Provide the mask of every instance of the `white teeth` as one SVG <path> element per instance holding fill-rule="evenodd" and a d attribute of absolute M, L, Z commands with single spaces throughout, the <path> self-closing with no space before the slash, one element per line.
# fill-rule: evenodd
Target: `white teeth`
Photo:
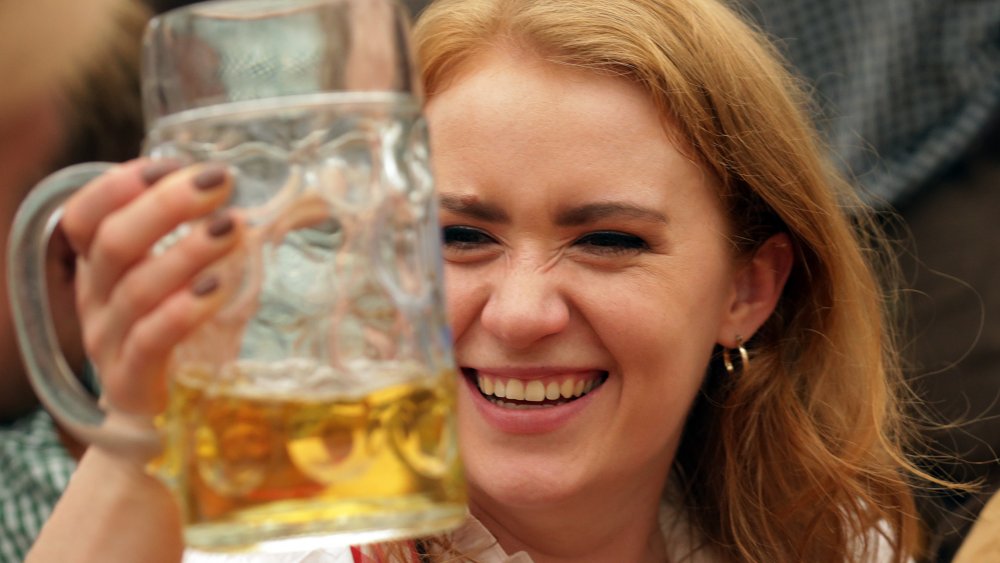
<path fill-rule="evenodd" d="M 560 388 L 560 393 L 563 398 L 569 398 L 573 397 L 574 385 L 574 381 L 571 379 L 565 379 Z"/>
<path fill-rule="evenodd" d="M 512 403 L 511 401 L 528 401 L 532 402 L 555 401 L 557 405 L 562 403 L 561 399 L 573 399 L 589 392 L 599 385 L 601 381 L 594 379 L 577 379 L 569 378 L 562 381 L 550 381 L 546 382 L 539 380 L 502 379 L 481 375 L 476 375 L 477 385 L 482 394 L 490 398 L 506 398 L 510 401 L 501 401 L 497 404 L 512 405 L 523 403 Z"/>
<path fill-rule="evenodd" d="M 540 402 L 546 399 L 546 390 L 545 385 L 540 381 L 535 380 L 528 382 L 525 388 L 524 400 Z"/>
<path fill-rule="evenodd" d="M 506 398 L 514 400 L 525 400 L 524 392 L 525 392 L 524 384 L 521 380 L 515 379 L 509 379 L 506 385 Z"/>

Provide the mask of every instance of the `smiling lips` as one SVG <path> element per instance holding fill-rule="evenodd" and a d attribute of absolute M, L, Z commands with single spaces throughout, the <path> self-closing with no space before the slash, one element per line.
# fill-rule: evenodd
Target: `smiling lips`
<path fill-rule="evenodd" d="M 606 376 L 604 372 L 592 371 L 573 373 L 566 373 L 538 378 L 525 379 L 485 374 L 475 370 L 467 370 L 484 397 L 495 405 L 510 408 L 535 408 L 556 406 L 570 402 L 585 395 L 603 382 Z"/>

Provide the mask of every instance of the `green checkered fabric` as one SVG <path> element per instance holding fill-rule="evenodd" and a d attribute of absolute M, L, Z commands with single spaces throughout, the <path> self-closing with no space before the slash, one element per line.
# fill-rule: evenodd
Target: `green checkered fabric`
<path fill-rule="evenodd" d="M 8 425 L 0 426 L 0 562 L 5 563 L 21 562 L 69 481 L 76 463 L 61 444 L 53 420 L 45 411 L 39 410 Z"/>

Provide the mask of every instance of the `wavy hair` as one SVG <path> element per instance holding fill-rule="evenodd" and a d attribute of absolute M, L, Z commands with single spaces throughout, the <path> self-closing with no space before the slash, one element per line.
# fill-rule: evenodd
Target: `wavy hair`
<path fill-rule="evenodd" d="M 909 477 L 918 472 L 904 457 L 905 425 L 899 398 L 905 390 L 897 363 L 892 314 L 896 306 L 882 286 L 892 269 L 879 263 L 888 257 L 869 209 L 834 171 L 807 117 L 808 100 L 767 41 L 727 7 L 705 0 L 440 0 L 424 11 L 415 28 L 415 43 L 429 99 L 446 89 L 481 52 L 507 47 L 553 62 L 617 76 L 641 86 L 660 111 L 666 129 L 716 180 L 730 223 L 734 254 L 748 258 L 772 233 L 786 232 L 794 245 L 795 265 L 775 311 L 748 344 L 752 362 L 735 376 L 727 377 L 715 358 L 690 417 L 674 464 L 687 510 L 706 543 L 729 559 L 776 562 L 836 562 L 868 560 L 881 534 L 893 548 L 896 561 L 904 561 L 917 552 L 919 534 Z"/>

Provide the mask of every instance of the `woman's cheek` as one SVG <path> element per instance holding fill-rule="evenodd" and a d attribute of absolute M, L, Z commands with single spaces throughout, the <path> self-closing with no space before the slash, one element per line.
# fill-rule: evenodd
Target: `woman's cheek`
<path fill-rule="evenodd" d="M 445 276 L 445 295 L 446 311 L 453 336 L 456 340 L 473 320 L 475 316 L 475 292 L 470 285 L 472 281 L 467 273 L 462 271 L 460 266 L 446 263 L 444 268 Z"/>

